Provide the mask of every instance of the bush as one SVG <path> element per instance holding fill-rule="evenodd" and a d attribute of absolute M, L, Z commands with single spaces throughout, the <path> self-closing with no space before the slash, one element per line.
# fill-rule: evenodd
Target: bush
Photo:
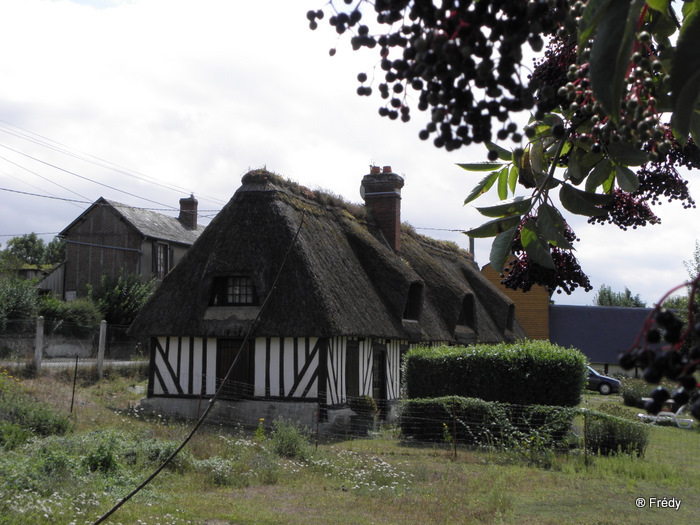
<path fill-rule="evenodd" d="M 37 314 L 38 293 L 30 281 L 14 278 L 8 279 L 0 279 L 0 332 L 20 333 L 33 330 L 34 326 L 34 319 Z"/>
<path fill-rule="evenodd" d="M 578 411 L 573 408 L 535 405 L 525 406 L 517 406 L 504 403 L 488 402 L 480 399 L 451 396 L 441 398 L 406 400 L 402 402 L 399 417 L 402 435 L 421 442 L 444 441 L 446 432 L 459 443 L 481 445 L 508 446 L 531 441 L 535 439 L 544 446 L 553 446 L 563 442 Z M 453 435 L 456 427 L 456 436 Z"/>
<path fill-rule="evenodd" d="M 514 344 L 482 345 L 466 347 L 421 347 L 410 350 L 406 355 L 403 366 L 404 387 L 408 398 L 428 398 L 446 396 L 456 396 L 523 405 L 542 405 L 575 406 L 579 404 L 586 379 L 587 363 L 585 356 L 577 350 L 563 348 L 545 341 L 522 341 Z"/>
<path fill-rule="evenodd" d="M 89 288 L 87 296 L 96 303 L 107 323 L 115 325 L 130 325 L 155 288 L 155 279 L 143 283 L 140 276 L 123 272 L 116 276 L 103 275 L 99 287 L 95 289 Z"/>
<path fill-rule="evenodd" d="M 272 450 L 278 455 L 285 458 L 292 458 L 302 460 L 307 460 L 311 455 L 311 451 L 308 439 L 309 434 L 308 430 L 293 422 L 278 419 L 273 422 L 273 428 L 271 436 L 271 442 Z"/>
<path fill-rule="evenodd" d="M 586 416 L 585 432 L 588 449 L 602 455 L 608 455 L 622 453 L 639 456 L 643 456 L 649 441 L 649 427 L 641 423 L 596 411 L 587 411 Z"/>
<path fill-rule="evenodd" d="M 97 331 L 102 315 L 98 307 L 91 299 L 81 298 L 68 302 L 62 301 L 52 296 L 44 296 L 39 303 L 39 314 L 45 318 L 46 327 L 54 333 L 71 337 L 88 337 Z"/>
<path fill-rule="evenodd" d="M 624 405 L 640 408 L 643 406 L 642 398 L 646 397 L 650 388 L 648 383 L 643 380 L 629 378 L 631 379 L 623 379 L 620 391 Z"/>

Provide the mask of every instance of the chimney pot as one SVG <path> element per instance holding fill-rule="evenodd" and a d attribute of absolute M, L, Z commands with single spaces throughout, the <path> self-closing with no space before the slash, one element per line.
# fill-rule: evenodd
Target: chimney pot
<path fill-rule="evenodd" d="M 392 170 L 391 166 L 384 166 L 383 168 L 383 172 L 386 173 L 391 173 L 392 171 Z"/>
<path fill-rule="evenodd" d="M 376 174 L 380 173 L 380 167 L 378 166 L 371 166 L 370 173 L 372 174 Z"/>

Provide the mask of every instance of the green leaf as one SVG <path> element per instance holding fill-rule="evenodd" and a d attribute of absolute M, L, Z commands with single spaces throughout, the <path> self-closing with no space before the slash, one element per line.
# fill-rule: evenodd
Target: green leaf
<path fill-rule="evenodd" d="M 617 121 L 623 89 L 625 85 L 625 78 L 632 53 L 637 22 L 641 8 L 644 4 L 644 0 L 611 0 L 607 8 L 599 20 L 595 37 L 591 49 L 590 68 L 591 87 L 597 100 L 613 121 Z"/>
<path fill-rule="evenodd" d="M 518 230 L 517 225 L 499 234 L 494 240 L 491 247 L 490 256 L 490 263 L 493 269 L 500 273 L 502 272 L 506 264 L 507 259 L 512 252 L 512 246 L 513 240 Z"/>
<path fill-rule="evenodd" d="M 608 159 L 604 159 L 597 164 L 595 168 L 591 171 L 586 180 L 585 188 L 587 192 L 595 192 L 597 187 L 603 185 L 605 181 L 611 177 L 614 171 L 612 163 Z"/>
<path fill-rule="evenodd" d="M 647 3 L 649 7 L 658 11 L 664 13 L 666 12 L 670 4 L 670 0 L 647 0 L 646 4 Z"/>
<path fill-rule="evenodd" d="M 521 236 L 521 242 L 528 256 L 536 263 L 546 268 L 554 269 L 555 267 L 550 251 L 549 244 L 540 236 L 535 219 L 528 219 L 522 227 L 520 232 Z"/>
<path fill-rule="evenodd" d="M 700 113 L 696 109 L 693 114 L 691 121 L 691 130 L 690 132 L 694 142 L 697 144 L 700 144 Z"/>
<path fill-rule="evenodd" d="M 499 171 L 497 190 L 499 199 L 504 200 L 508 197 L 508 178 L 509 170 L 507 166 Z"/>
<path fill-rule="evenodd" d="M 587 151 L 577 147 L 569 157 L 569 161 L 567 169 L 567 178 L 571 180 L 576 185 L 580 184 L 590 171 L 590 167 L 583 166 L 583 158 Z"/>
<path fill-rule="evenodd" d="M 588 41 L 592 35 L 601 19 L 605 13 L 611 0 L 589 0 L 586 5 L 579 22 L 578 35 L 578 49 L 580 50 L 584 49 Z"/>
<path fill-rule="evenodd" d="M 635 192 L 639 187 L 640 183 L 638 177 L 632 170 L 625 166 L 620 165 L 616 165 L 615 169 L 617 181 L 619 188 L 626 192 L 631 193 Z"/>
<path fill-rule="evenodd" d="M 510 216 L 503 218 L 496 219 L 487 222 L 476 228 L 467 231 L 465 234 L 473 238 L 486 238 L 495 236 L 511 228 L 519 225 L 521 220 L 519 216 Z"/>
<path fill-rule="evenodd" d="M 568 184 L 562 184 L 559 195 L 562 206 L 570 212 L 578 215 L 593 216 L 603 215 L 608 212 L 597 207 L 603 205 L 610 203 L 614 199 L 612 195 L 599 194 L 580 190 Z"/>
<path fill-rule="evenodd" d="M 648 155 L 643 151 L 635 147 L 632 143 L 626 142 L 612 142 L 606 146 L 606 149 L 609 154 L 616 162 L 629 166 L 639 166 L 648 162 Z"/>
<path fill-rule="evenodd" d="M 674 56 L 672 58 L 670 74 L 671 78 L 671 97 L 673 105 L 673 114 L 671 122 L 678 139 L 684 141 L 690 132 L 692 114 L 700 97 L 700 11 L 694 9 L 684 20 L 680 31 Z"/>
<path fill-rule="evenodd" d="M 566 230 L 566 224 L 562 216 L 553 206 L 546 204 L 542 204 L 538 210 L 537 223 L 541 237 L 554 246 L 566 249 L 573 249 L 572 245 L 565 236 Z"/>
<path fill-rule="evenodd" d="M 538 140 L 533 142 L 530 149 L 530 159 L 531 165 L 533 172 L 538 179 L 543 174 L 544 158 L 544 146 L 542 140 Z"/>
<path fill-rule="evenodd" d="M 496 151 L 498 154 L 498 158 L 505 161 L 512 162 L 512 152 L 509 151 L 494 143 L 488 141 L 484 143 L 489 151 Z"/>
<path fill-rule="evenodd" d="M 485 193 L 491 188 L 498 177 L 498 172 L 494 171 L 486 176 L 474 187 L 469 195 L 464 202 L 465 205 L 479 197 L 481 195 Z"/>
<path fill-rule="evenodd" d="M 470 171 L 478 172 L 489 171 L 494 170 L 503 166 L 503 163 L 497 162 L 481 162 L 479 163 L 458 163 L 457 165 L 465 170 Z"/>
<path fill-rule="evenodd" d="M 508 186 L 511 193 L 515 193 L 516 185 L 517 187 L 518 173 L 518 169 L 519 161 L 517 164 L 513 164 L 510 168 L 508 178 Z"/>
<path fill-rule="evenodd" d="M 532 196 L 526 197 L 519 196 L 511 199 L 500 202 L 495 205 L 486 207 L 476 208 L 482 215 L 489 217 L 503 217 L 513 215 L 521 215 L 526 213 L 530 210 L 532 201 Z"/>

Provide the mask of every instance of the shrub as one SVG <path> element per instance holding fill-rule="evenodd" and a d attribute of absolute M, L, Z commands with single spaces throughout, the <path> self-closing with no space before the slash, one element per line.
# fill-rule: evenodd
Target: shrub
<path fill-rule="evenodd" d="M 38 293 L 32 282 L 16 278 L 0 279 L 0 332 L 6 332 L 18 333 L 32 330 L 34 326 L 34 319 L 37 314 Z"/>
<path fill-rule="evenodd" d="M 586 379 L 586 357 L 576 349 L 565 349 L 545 341 L 522 341 L 514 344 L 480 345 L 465 347 L 424 347 L 414 348 L 406 354 L 403 366 L 404 387 L 409 398 L 429 398 L 453 395 L 505 403 L 568 406 L 575 406 L 579 404 Z"/>
<path fill-rule="evenodd" d="M 585 432 L 588 450 L 605 455 L 623 453 L 639 456 L 643 456 L 649 441 L 649 427 L 641 423 L 596 411 L 588 411 L 585 415 L 586 419 Z"/>
<path fill-rule="evenodd" d="M 308 430 L 293 422 L 278 419 L 273 422 L 273 427 L 271 437 L 271 445 L 274 452 L 281 457 L 305 460 L 309 458 L 311 454 L 308 438 L 309 434 Z"/>
<path fill-rule="evenodd" d="M 96 304 L 88 298 L 81 298 L 68 302 L 62 301 L 52 296 L 44 296 L 39 304 L 39 314 L 45 318 L 47 328 L 51 329 L 53 333 L 73 337 L 88 337 L 96 331 L 102 318 L 102 314 Z"/>
<path fill-rule="evenodd" d="M 537 440 L 542 446 L 553 446 L 562 442 L 566 436 L 577 412 L 574 408 L 534 405 L 526 406 L 519 406 L 495 402 L 488 402 L 480 399 L 452 396 L 440 398 L 407 400 L 402 402 L 399 417 L 402 435 L 420 441 L 445 441 L 445 429 L 453 434 L 455 427 L 457 443 L 466 444 L 506 446 Z"/>
<path fill-rule="evenodd" d="M 87 296 L 96 303 L 107 323 L 117 325 L 130 325 L 143 305 L 150 296 L 155 288 L 155 281 L 151 280 L 144 283 L 138 275 L 123 272 L 116 276 L 102 275 L 100 286 L 95 289 L 89 288 Z"/>
<path fill-rule="evenodd" d="M 643 397 L 647 396 L 648 392 L 650 388 L 648 383 L 640 379 L 627 378 L 629 379 L 623 379 L 620 391 L 623 401 L 625 405 L 639 408 L 643 406 L 642 399 Z"/>

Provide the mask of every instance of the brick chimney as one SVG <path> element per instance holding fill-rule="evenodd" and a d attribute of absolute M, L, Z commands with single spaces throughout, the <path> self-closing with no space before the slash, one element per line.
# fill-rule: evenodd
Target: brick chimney
<path fill-rule="evenodd" d="M 189 198 L 183 198 L 179 200 L 180 206 L 179 220 L 185 228 L 193 230 L 197 228 L 197 220 L 198 202 L 192 193 Z"/>
<path fill-rule="evenodd" d="M 401 247 L 400 214 L 401 188 L 405 185 L 402 177 L 392 172 L 391 166 L 385 166 L 381 169 L 377 166 L 372 166 L 369 174 L 363 177 L 361 188 L 361 194 L 368 209 L 391 248 L 396 252 L 400 252 Z"/>

